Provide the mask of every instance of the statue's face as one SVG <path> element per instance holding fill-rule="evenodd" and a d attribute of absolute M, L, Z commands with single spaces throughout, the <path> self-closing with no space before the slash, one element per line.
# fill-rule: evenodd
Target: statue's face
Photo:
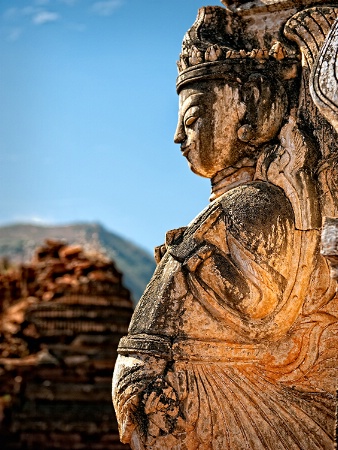
<path fill-rule="evenodd" d="M 240 98 L 238 85 L 221 85 L 211 81 L 196 83 L 182 90 L 179 95 L 179 101 L 180 105 L 178 123 L 174 141 L 181 144 L 181 151 L 186 158 L 192 171 L 204 177 L 211 178 L 219 171 L 228 167 L 235 166 L 248 154 L 248 146 L 238 139 L 237 132 L 240 126 L 240 121 L 245 113 L 245 107 Z"/>

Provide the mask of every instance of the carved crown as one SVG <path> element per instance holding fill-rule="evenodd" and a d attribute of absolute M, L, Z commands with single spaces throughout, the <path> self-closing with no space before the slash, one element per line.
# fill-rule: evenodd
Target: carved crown
<path fill-rule="evenodd" d="M 182 51 L 178 65 L 179 72 L 196 65 L 206 62 L 223 61 L 229 59 L 254 59 L 262 63 L 271 58 L 278 60 L 285 59 L 288 55 L 284 47 L 279 41 L 275 41 L 270 48 L 254 48 L 253 43 L 249 39 L 245 38 L 244 25 L 232 11 L 221 7 L 213 6 L 199 8 L 197 19 L 194 24 L 188 31 L 184 37 L 182 45 Z"/>
<path fill-rule="evenodd" d="M 195 22 L 185 35 L 183 40 L 181 54 L 177 64 L 179 75 L 177 81 L 177 89 L 191 80 L 209 77 L 237 77 L 242 72 L 253 67 L 257 70 L 279 72 L 282 79 L 289 79 L 297 75 L 297 67 L 301 58 L 301 49 L 294 46 L 290 41 L 290 33 L 285 33 L 289 40 L 282 33 L 284 26 L 288 20 L 299 12 L 313 5 L 337 5 L 337 1 L 309 0 L 220 0 L 226 7 L 216 6 L 209 6 L 200 8 Z"/>
<path fill-rule="evenodd" d="M 234 66 L 240 64 L 245 65 L 255 66 L 261 69 L 272 64 L 289 65 L 300 61 L 294 49 L 288 49 L 277 37 L 269 41 L 266 46 L 261 46 L 258 38 L 249 32 L 244 21 L 234 12 L 227 8 L 215 6 L 209 6 L 200 8 L 195 22 L 184 36 L 180 58 L 177 64 L 179 73 L 177 88 L 189 78 L 205 76 L 215 76 L 221 73 L 226 74 L 231 77 L 234 73 Z"/>

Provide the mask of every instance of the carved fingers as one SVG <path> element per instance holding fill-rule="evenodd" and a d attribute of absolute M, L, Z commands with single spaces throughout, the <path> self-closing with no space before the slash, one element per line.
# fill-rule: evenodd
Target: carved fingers
<path fill-rule="evenodd" d="M 154 252 L 154 257 L 157 264 L 159 264 L 162 259 L 166 253 L 167 251 L 168 246 L 179 243 L 181 239 L 183 234 L 187 227 L 181 227 L 181 228 L 170 230 L 166 233 L 165 242 L 165 243 L 159 246 L 155 247 Z"/>

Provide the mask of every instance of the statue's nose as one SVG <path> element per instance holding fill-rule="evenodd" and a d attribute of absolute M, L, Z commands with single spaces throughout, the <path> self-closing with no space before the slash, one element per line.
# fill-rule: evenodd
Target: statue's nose
<path fill-rule="evenodd" d="M 179 144 L 181 144 L 186 138 L 186 136 L 183 124 L 178 124 L 174 137 L 174 143 Z"/>

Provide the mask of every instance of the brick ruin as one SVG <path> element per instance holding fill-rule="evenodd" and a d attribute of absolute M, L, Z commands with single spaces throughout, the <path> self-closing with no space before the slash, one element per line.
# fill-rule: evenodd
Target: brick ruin
<path fill-rule="evenodd" d="M 80 246 L 70 246 L 62 242 L 48 240 L 45 245 L 37 249 L 31 263 L 14 270 L 8 270 L 0 274 L 0 440 L 2 449 L 78 449 L 115 450 L 129 448 L 119 442 L 116 419 L 111 403 L 111 379 L 116 357 L 116 349 L 120 338 L 126 333 L 132 312 L 132 304 L 129 291 L 122 285 L 122 276 L 113 263 L 98 253 L 87 254 Z"/>

